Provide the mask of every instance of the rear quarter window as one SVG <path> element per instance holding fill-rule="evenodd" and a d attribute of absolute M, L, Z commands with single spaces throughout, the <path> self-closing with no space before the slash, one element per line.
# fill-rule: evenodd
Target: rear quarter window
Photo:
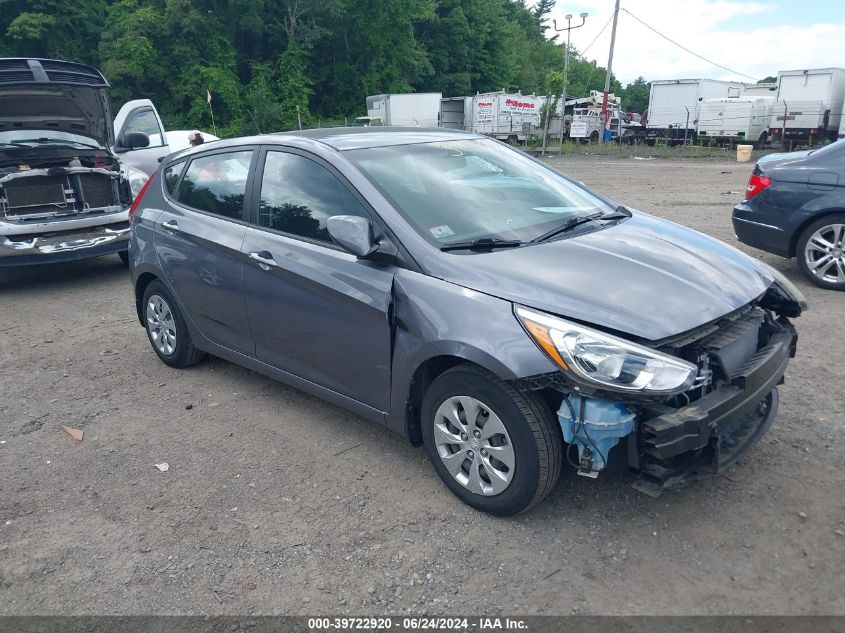
<path fill-rule="evenodd" d="M 186 161 L 182 161 L 168 166 L 164 172 L 164 184 L 166 192 L 169 196 L 173 196 L 177 184 L 186 164 Z"/>

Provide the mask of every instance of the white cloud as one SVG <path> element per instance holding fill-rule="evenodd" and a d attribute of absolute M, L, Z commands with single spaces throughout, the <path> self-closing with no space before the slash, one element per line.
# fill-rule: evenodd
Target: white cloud
<path fill-rule="evenodd" d="M 823 21 L 829 16 L 821 16 L 818 23 L 805 26 L 793 26 L 788 12 L 782 11 L 775 14 L 783 19 L 782 25 L 771 26 L 772 11 L 777 11 L 776 5 L 726 0 L 623 0 L 622 5 L 647 24 L 693 51 L 732 70 L 757 78 L 776 74 L 778 70 L 840 66 L 845 65 L 845 23 L 836 24 Z M 684 78 L 747 79 L 712 65 L 686 52 L 649 30 L 620 9 L 613 66 L 615 76 L 624 84 L 641 75 L 650 80 Z M 560 0 L 551 15 L 562 26 L 564 13 L 588 11 L 587 25 L 572 32 L 572 45 L 584 51 L 612 15 L 613 0 L 579 0 L 575 4 Z M 588 51 L 586 56 L 604 67 L 607 63 L 611 29 L 609 25 Z M 766 13 L 766 26 L 757 26 L 762 13 Z M 730 29 L 724 23 L 731 19 Z"/>

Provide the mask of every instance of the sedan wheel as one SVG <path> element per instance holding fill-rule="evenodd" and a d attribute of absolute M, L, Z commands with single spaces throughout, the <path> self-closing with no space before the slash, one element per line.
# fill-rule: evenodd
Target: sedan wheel
<path fill-rule="evenodd" d="M 464 502 L 478 509 L 497 515 L 509 515 L 524 511 L 538 503 L 550 492 L 558 477 L 562 459 L 562 434 L 560 426 L 549 405 L 535 392 L 520 391 L 490 372 L 471 364 L 460 364 L 442 373 L 430 384 L 424 396 L 420 413 L 422 436 L 432 465 L 447 487 Z"/>
<path fill-rule="evenodd" d="M 167 301 L 157 294 L 153 294 L 148 298 L 146 315 L 151 342 L 162 355 L 170 356 L 175 352 L 177 340 L 175 320 Z"/>
<path fill-rule="evenodd" d="M 804 232 L 799 240 L 797 251 L 800 268 L 810 281 L 821 287 L 841 290 L 845 289 L 845 216 L 838 215 L 820 219 L 809 226 Z"/>
<path fill-rule="evenodd" d="M 487 495 L 496 495 L 504 491 L 512 481 L 515 458 L 512 444 L 506 428 L 498 416 L 485 404 L 470 396 L 455 396 L 444 401 L 435 414 L 434 429 L 434 440 L 438 455 L 446 468 L 459 484 L 476 494 Z"/>
<path fill-rule="evenodd" d="M 194 364 L 201 360 L 204 353 L 193 345 L 187 326 L 176 301 L 165 286 L 158 280 L 149 283 L 144 292 L 142 305 L 143 309 L 142 314 L 148 338 L 155 352 L 162 361 L 172 367 L 183 368 Z"/>

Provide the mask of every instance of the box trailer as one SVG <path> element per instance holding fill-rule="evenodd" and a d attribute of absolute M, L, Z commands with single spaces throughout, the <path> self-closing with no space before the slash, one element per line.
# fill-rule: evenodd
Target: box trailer
<path fill-rule="evenodd" d="M 739 96 L 746 97 L 770 97 L 774 98 L 777 88 L 777 82 L 768 83 L 746 84 Z"/>
<path fill-rule="evenodd" d="M 507 93 L 503 91 L 477 94 L 471 100 L 470 131 L 493 136 L 500 139 L 523 140 L 531 134 L 535 134 L 539 131 L 540 123 L 540 114 L 543 98 L 533 95 L 526 95 Z"/>
<path fill-rule="evenodd" d="M 679 79 L 677 80 L 656 80 L 651 83 L 645 140 L 652 144 L 659 138 L 666 139 L 671 145 L 695 138 L 700 104 L 705 99 L 739 96 L 745 84 L 738 82 L 723 81 L 707 79 Z"/>
<path fill-rule="evenodd" d="M 769 126 L 775 97 L 743 97 L 706 99 L 700 103 L 697 132 L 699 141 L 713 140 L 720 144 L 750 143 L 762 148 L 767 143 Z"/>
<path fill-rule="evenodd" d="M 797 143 L 813 144 L 825 140 L 834 140 L 837 136 L 842 116 L 841 105 L 845 96 L 845 69 L 841 68 L 814 69 L 779 71 L 777 81 L 776 100 L 774 104 L 770 124 L 771 147 L 783 147 Z"/>
<path fill-rule="evenodd" d="M 408 93 L 404 94 L 383 94 L 366 97 L 367 111 L 369 117 L 381 117 L 385 126 L 424 127 L 438 127 L 442 93 Z"/>
<path fill-rule="evenodd" d="M 471 119 L 471 111 L 472 97 L 451 97 L 449 98 L 441 98 L 440 103 L 440 127 L 462 130 L 470 130 L 472 126 Z"/>

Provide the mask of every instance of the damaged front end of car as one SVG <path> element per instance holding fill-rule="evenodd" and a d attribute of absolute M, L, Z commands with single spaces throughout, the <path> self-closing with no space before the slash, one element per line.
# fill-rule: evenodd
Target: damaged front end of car
<path fill-rule="evenodd" d="M 128 207 L 132 202 L 131 176 L 110 149 L 113 138 L 107 83 L 100 73 L 91 67 L 62 60 L 0 59 L 0 266 L 56 262 L 125 252 L 128 244 Z"/>
<path fill-rule="evenodd" d="M 40 159 L 41 164 L 49 160 L 49 167 L 33 168 L 27 163 L 0 164 L 0 266 L 75 258 L 80 253 L 90 256 L 124 250 L 128 236 L 127 206 L 132 202 L 129 187 L 116 161 L 110 162 L 108 155 L 65 158 Z"/>
<path fill-rule="evenodd" d="M 523 388 L 540 389 L 556 394 L 548 400 L 557 410 L 570 464 L 582 475 L 595 478 L 606 469 L 620 466 L 637 475 L 634 488 L 653 496 L 678 488 L 697 478 L 720 473 L 748 452 L 771 426 L 778 409 L 778 385 L 782 383 L 790 359 L 796 354 L 797 333 L 790 320 L 807 308 L 802 294 L 778 272 L 765 267 L 765 272 L 775 280 L 761 296 L 729 314 L 687 332 L 658 341 L 636 342 L 519 306 L 514 311 L 530 336 L 562 371 L 522 381 Z"/>

